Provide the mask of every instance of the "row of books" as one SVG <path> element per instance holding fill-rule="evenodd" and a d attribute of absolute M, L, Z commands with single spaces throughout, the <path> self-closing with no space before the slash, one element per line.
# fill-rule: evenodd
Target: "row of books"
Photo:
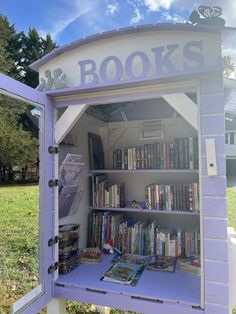
<path fill-rule="evenodd" d="M 149 185 L 145 187 L 145 209 L 170 210 L 197 212 L 199 211 L 199 193 L 198 184 L 194 183 L 186 185 L 159 185 L 154 183 Z M 108 208 L 120 208 L 125 207 L 125 192 L 124 183 L 120 184 L 113 184 L 109 182 L 105 175 L 98 175 L 90 178 L 91 190 L 91 206 L 101 208 L 105 207 Z"/>
<path fill-rule="evenodd" d="M 197 182 L 192 184 L 184 185 L 164 185 L 152 184 L 145 187 L 145 209 L 170 210 L 186 211 L 195 212 L 199 212 L 199 190 Z"/>
<path fill-rule="evenodd" d="M 100 212 L 92 211 L 89 215 L 88 242 L 90 247 L 98 247 L 102 248 L 104 243 L 111 241 L 117 249 L 124 253 L 149 255 L 174 256 L 176 257 L 181 256 L 187 257 L 199 254 L 200 250 L 200 235 L 198 230 L 162 230 L 158 225 L 157 221 L 134 221 L 133 217 L 125 218 L 122 213 Z"/>
<path fill-rule="evenodd" d="M 159 142 L 137 146 L 125 148 L 115 149 L 113 151 L 113 169 L 131 170 L 142 169 L 198 169 L 198 137 L 188 137 L 186 138 L 176 138 L 172 141 L 164 142 Z"/>
<path fill-rule="evenodd" d="M 107 207 L 118 208 L 125 207 L 125 193 L 124 184 L 114 184 L 110 183 L 106 177 L 107 176 L 101 175 L 97 175 L 99 176 L 94 176 L 90 178 L 90 182 L 92 194 L 92 197 L 91 202 L 93 207 Z"/>

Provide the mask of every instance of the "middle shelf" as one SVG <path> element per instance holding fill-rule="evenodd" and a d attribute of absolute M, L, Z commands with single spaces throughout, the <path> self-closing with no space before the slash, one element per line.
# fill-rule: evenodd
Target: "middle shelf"
<path fill-rule="evenodd" d="M 115 169 L 103 169 L 99 170 L 90 170 L 88 171 L 88 175 L 91 176 L 101 174 L 153 174 L 172 175 L 193 175 L 195 176 L 199 174 L 199 171 L 196 169 L 141 169 L 131 170 L 123 169 L 125 170 Z"/>
<path fill-rule="evenodd" d="M 196 212 L 176 210 L 162 210 L 152 209 L 136 208 L 132 208 L 130 203 L 126 207 L 122 208 L 104 207 L 94 207 L 92 206 L 88 208 L 91 210 L 102 211 L 106 210 L 107 211 L 111 211 L 135 213 L 151 213 L 155 215 L 182 215 L 199 216 L 200 214 L 200 212 Z"/>

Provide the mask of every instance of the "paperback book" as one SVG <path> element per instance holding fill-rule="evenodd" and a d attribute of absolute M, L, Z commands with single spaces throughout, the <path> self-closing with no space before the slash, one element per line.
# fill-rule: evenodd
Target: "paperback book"
<path fill-rule="evenodd" d="M 150 270 L 166 272 L 174 272 L 176 263 L 176 257 L 153 255 L 155 256 L 151 256 L 146 268 L 146 269 Z"/>

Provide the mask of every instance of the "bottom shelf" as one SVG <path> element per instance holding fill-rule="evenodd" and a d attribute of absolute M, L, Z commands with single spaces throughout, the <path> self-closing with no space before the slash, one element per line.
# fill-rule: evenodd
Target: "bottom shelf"
<path fill-rule="evenodd" d="M 70 273 L 63 275 L 59 275 L 56 284 L 62 285 L 66 287 L 73 287 L 118 293 L 131 296 L 152 299 L 159 299 L 160 301 L 164 301 L 185 304 L 185 305 L 198 306 L 200 305 L 200 277 L 187 272 L 180 271 L 179 268 L 178 261 L 174 273 L 168 273 L 153 271 L 145 269 L 136 286 L 130 286 L 113 283 L 104 282 L 100 280 L 104 274 L 111 266 L 111 261 L 114 255 L 104 255 L 101 264 L 82 264 Z"/>

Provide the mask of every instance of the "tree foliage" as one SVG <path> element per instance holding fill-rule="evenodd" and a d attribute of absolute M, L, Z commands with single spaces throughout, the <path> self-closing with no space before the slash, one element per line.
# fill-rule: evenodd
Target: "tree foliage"
<path fill-rule="evenodd" d="M 18 166 L 25 167 L 29 163 L 36 162 L 37 160 L 38 142 L 37 138 L 33 138 L 30 132 L 24 130 L 22 125 L 19 122 L 21 115 L 24 111 L 25 106 L 21 104 L 17 106 L 12 99 L 8 99 L 5 97 L 1 97 L 0 112 L 0 148 L 1 146 L 0 155 L 0 164 L 9 167 Z M 2 105 L 2 101 L 9 108 L 8 110 Z"/>
<path fill-rule="evenodd" d="M 38 85 L 38 73 L 30 69 L 29 65 L 46 54 L 56 47 L 56 45 L 49 34 L 44 39 L 40 36 L 35 28 L 30 28 L 28 34 L 16 31 L 15 26 L 10 24 L 6 16 L 0 14 L 0 72 L 8 75 L 34 88 Z M 28 162 L 37 161 L 38 145 L 36 126 L 32 124 L 27 113 L 29 106 L 19 101 L 0 95 L 0 167 L 26 166 Z"/>
<path fill-rule="evenodd" d="M 228 55 L 223 57 L 224 69 L 224 77 L 229 78 L 231 74 L 235 72 L 236 68 L 235 64 L 232 61 L 230 56 Z"/>

